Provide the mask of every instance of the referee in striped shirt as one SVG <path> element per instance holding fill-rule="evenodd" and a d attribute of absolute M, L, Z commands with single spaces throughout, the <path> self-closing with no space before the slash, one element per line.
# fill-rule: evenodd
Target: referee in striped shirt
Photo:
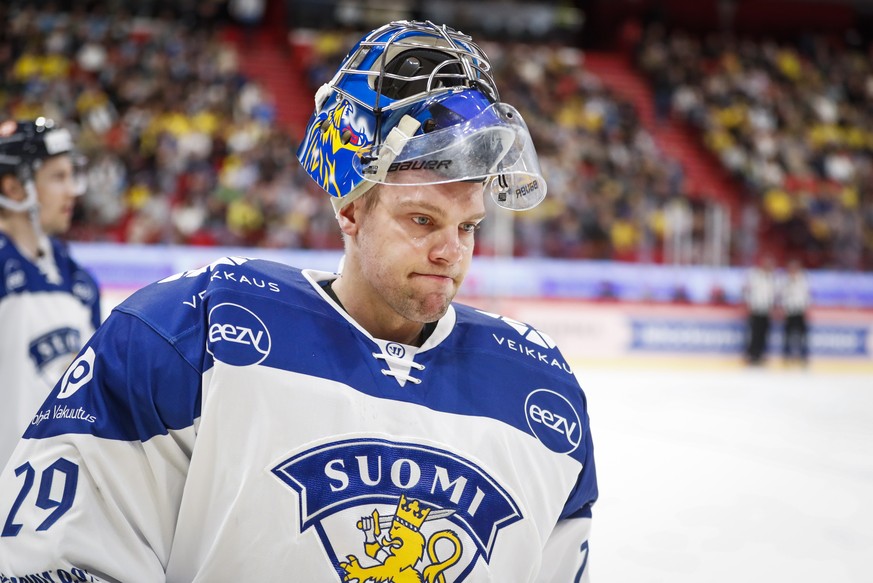
<path fill-rule="evenodd" d="M 808 359 L 808 331 L 807 312 L 811 301 L 808 283 L 803 268 L 798 260 L 791 260 L 787 266 L 785 276 L 780 287 L 779 300 L 784 316 L 783 356 L 785 362 L 797 361 L 801 364 L 806 364 Z"/>
<path fill-rule="evenodd" d="M 747 363 L 751 365 L 758 365 L 762 363 L 766 351 L 771 321 L 771 315 L 776 297 L 776 285 L 773 259 L 769 257 L 762 257 L 759 262 L 749 273 L 744 290 L 744 296 L 748 312 L 748 334 L 746 348 L 746 355 Z"/>

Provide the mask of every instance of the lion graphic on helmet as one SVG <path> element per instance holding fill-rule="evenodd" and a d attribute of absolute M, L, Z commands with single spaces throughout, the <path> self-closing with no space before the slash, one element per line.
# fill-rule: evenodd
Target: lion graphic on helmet
<path fill-rule="evenodd" d="M 341 188 L 336 182 L 336 168 L 338 158 L 342 156 L 353 156 L 369 142 L 365 132 L 354 127 L 346 121 L 354 111 L 354 107 L 349 100 L 338 100 L 332 109 L 328 110 L 320 122 L 311 125 L 305 139 L 306 147 L 301 157 L 302 165 L 324 190 L 336 196 L 340 196 Z"/>

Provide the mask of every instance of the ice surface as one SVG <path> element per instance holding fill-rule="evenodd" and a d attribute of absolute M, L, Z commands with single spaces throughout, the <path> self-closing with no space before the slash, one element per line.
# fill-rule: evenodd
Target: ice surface
<path fill-rule="evenodd" d="M 794 370 L 754 369 L 630 370 L 577 366 L 576 373 L 588 397 L 601 495 L 595 507 L 590 557 L 593 583 L 866 583 L 873 581 L 873 375 Z"/>

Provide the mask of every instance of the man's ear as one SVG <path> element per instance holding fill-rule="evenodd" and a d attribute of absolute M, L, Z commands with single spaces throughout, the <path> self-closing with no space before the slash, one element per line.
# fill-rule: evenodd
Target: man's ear
<path fill-rule="evenodd" d="M 23 201 L 25 197 L 24 189 L 20 181 L 12 174 L 4 174 L 0 179 L 0 193 L 10 199 L 16 201 Z"/>
<path fill-rule="evenodd" d="M 340 229 L 345 236 L 354 236 L 357 232 L 359 228 L 359 219 L 362 212 L 361 197 L 342 207 L 336 214 Z"/>

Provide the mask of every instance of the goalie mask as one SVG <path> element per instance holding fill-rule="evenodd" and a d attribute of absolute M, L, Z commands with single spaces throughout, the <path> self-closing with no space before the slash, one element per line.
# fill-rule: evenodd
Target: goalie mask
<path fill-rule="evenodd" d="M 316 106 L 297 154 L 305 170 L 330 196 L 336 211 L 377 184 L 413 185 L 465 181 L 483 181 L 486 190 L 501 207 L 521 211 L 535 206 L 545 198 L 546 187 L 527 126 L 516 109 L 500 101 L 487 58 L 468 36 L 430 22 L 394 22 L 368 34 L 350 52 L 331 81 L 320 88 L 314 97 Z"/>
<path fill-rule="evenodd" d="M 53 120 L 41 117 L 33 121 L 19 121 L 9 120 L 0 122 L 0 176 L 14 174 L 22 184 L 25 191 L 25 199 L 18 201 L 11 199 L 0 192 L 0 206 L 14 212 L 34 212 L 39 204 L 34 183 L 34 176 L 44 160 L 57 155 L 69 155 L 74 157 L 74 167 L 80 171 L 75 178 L 75 194 L 80 195 L 85 192 L 85 179 L 81 172 L 82 162 L 75 153 L 73 141 L 69 130 L 57 127 Z"/>

